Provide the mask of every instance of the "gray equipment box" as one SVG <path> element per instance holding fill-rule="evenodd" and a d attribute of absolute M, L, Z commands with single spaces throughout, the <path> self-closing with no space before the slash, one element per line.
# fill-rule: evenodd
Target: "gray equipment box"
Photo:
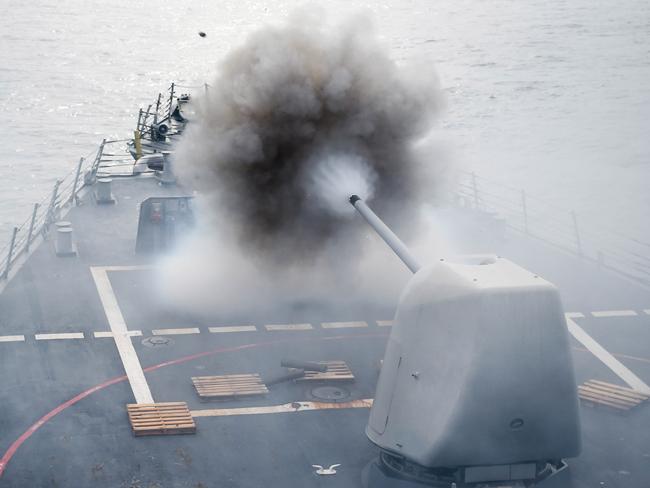
<path fill-rule="evenodd" d="M 194 215 L 192 205 L 193 197 L 184 196 L 176 197 L 151 197 L 141 203 L 136 244 L 136 253 L 154 253 L 168 251 L 173 247 L 181 236 L 186 235 L 194 225 Z"/>
<path fill-rule="evenodd" d="M 419 269 L 403 292 L 389 340 L 367 429 L 368 438 L 381 448 L 425 467 L 448 467 L 510 465 L 539 462 L 577 456 L 581 448 L 577 393 L 566 323 L 558 292 L 554 285 L 505 259 L 491 257 L 457 262 L 444 261 Z M 467 473 L 471 480 L 484 475 L 489 479 L 502 475 L 479 472 L 474 468 Z"/>

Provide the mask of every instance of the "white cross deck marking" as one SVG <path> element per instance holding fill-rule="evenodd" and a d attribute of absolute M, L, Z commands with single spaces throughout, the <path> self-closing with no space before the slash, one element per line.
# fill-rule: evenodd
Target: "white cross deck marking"
<path fill-rule="evenodd" d="M 571 318 L 583 318 L 585 317 L 583 313 L 577 312 L 569 312 L 565 313 L 565 316 Z"/>
<path fill-rule="evenodd" d="M 377 320 L 376 322 L 378 326 L 382 327 L 393 326 L 394 324 L 394 320 Z"/>
<path fill-rule="evenodd" d="M 256 327 L 252 325 L 247 325 L 245 326 L 229 326 L 209 327 L 208 329 L 210 333 L 221 333 L 242 332 L 248 332 L 257 331 Z"/>
<path fill-rule="evenodd" d="M 573 337 L 581 343 L 597 358 L 602 362 L 633 389 L 645 394 L 650 394 L 650 387 L 620 362 L 617 359 L 590 336 L 571 318 L 566 316 L 567 325 L 569 330 Z"/>
<path fill-rule="evenodd" d="M 92 267 L 96 269 L 101 269 L 106 272 L 121 271 L 134 271 L 154 269 L 157 268 L 153 265 L 118 265 L 114 266 Z"/>
<path fill-rule="evenodd" d="M 113 332 L 107 331 L 96 331 L 98 332 L 94 332 L 94 337 L 97 338 L 113 338 L 114 336 Z M 142 331 L 138 330 L 135 330 L 131 331 L 127 331 L 126 335 L 129 337 L 140 336 L 142 336 Z"/>
<path fill-rule="evenodd" d="M 25 340 L 25 336 L 23 335 L 7 335 L 5 336 L 0 336 L 0 342 L 24 342 Z"/>
<path fill-rule="evenodd" d="M 200 334 L 200 328 L 170 328 L 168 329 L 162 329 L 152 330 L 153 335 L 173 335 L 194 334 Z"/>
<path fill-rule="evenodd" d="M 321 324 L 322 328 L 330 329 L 341 328 L 359 328 L 368 327 L 368 324 L 364 321 L 353 321 L 349 322 L 324 322 Z"/>
<path fill-rule="evenodd" d="M 84 333 L 44 333 L 42 334 L 35 334 L 35 338 L 38 342 L 38 340 L 55 340 L 76 339 L 84 339 Z"/>
<path fill-rule="evenodd" d="M 90 268 L 108 322 L 133 393 L 136 403 L 154 403 L 148 384 L 131 340 L 127 335 L 127 327 L 111 285 L 107 272 L 107 268 L 99 267 Z M 115 270 L 114 267 L 108 269 Z"/>
<path fill-rule="evenodd" d="M 633 310 L 611 310 L 607 311 L 595 311 L 591 312 L 592 316 L 597 318 L 612 317 L 621 317 L 636 316 L 637 312 Z"/>
<path fill-rule="evenodd" d="M 302 330 L 310 330 L 313 328 L 311 324 L 307 323 L 303 323 L 301 324 L 275 324 L 265 325 L 266 330 L 271 331 L 281 331 Z"/>

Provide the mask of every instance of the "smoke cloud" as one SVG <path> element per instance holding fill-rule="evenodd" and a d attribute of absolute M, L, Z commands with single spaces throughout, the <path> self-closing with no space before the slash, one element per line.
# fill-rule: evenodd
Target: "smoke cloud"
<path fill-rule="evenodd" d="M 177 150 L 178 171 L 182 180 L 213 199 L 215 213 L 224 213 L 243 244 L 268 252 L 280 245 L 292 247 L 291 260 L 296 255 L 315 255 L 333 235 L 350 232 L 340 212 L 323 212 L 323 203 L 332 200 L 325 193 L 330 188 L 336 188 L 335 176 L 350 185 L 355 179 L 374 194 L 378 211 L 416 200 L 422 187 L 411 149 L 413 142 L 428 131 L 439 104 L 437 82 L 431 70 L 421 68 L 417 76 L 397 66 L 377 40 L 368 19 L 359 15 L 336 27 L 324 23 L 322 14 L 304 11 L 293 15 L 285 26 L 262 28 L 226 57 L 206 98 L 198 103 L 198 121 L 189 127 Z M 314 173 L 321 173 L 321 181 L 326 187 L 316 184 Z M 328 165 L 337 174 L 324 177 Z M 350 160 L 350 168 L 344 171 L 345 159 Z"/>
<path fill-rule="evenodd" d="M 407 222 L 417 223 L 417 218 L 400 218 L 404 208 L 416 206 L 425 188 L 429 198 L 436 192 L 429 165 L 418 160 L 412 147 L 431 130 L 432 121 L 441 103 L 436 75 L 428 63 L 409 69 L 397 65 L 379 42 L 368 19 L 361 14 L 335 26 L 327 23 L 321 11 L 302 11 L 290 17 L 286 25 L 262 27 L 223 60 L 207 94 L 196 102 L 197 117 L 188 127 L 176 150 L 175 169 L 181 183 L 201 194 L 201 254 L 210 249 L 215 256 L 230 256 L 229 262 L 242 261 L 253 270 L 298 275 L 309 265 L 311 276 L 327 274 L 333 266 L 347 269 L 350 263 L 359 261 L 368 241 L 368 227 L 349 217 L 355 212 L 346 200 L 352 192 L 369 199 L 374 208 L 396 231 L 407 234 Z M 181 263 L 176 255 L 177 269 L 172 274 L 174 281 L 184 281 L 178 276 Z M 224 262 L 214 265 L 227 275 Z M 295 285 L 304 290 L 304 283 Z"/>

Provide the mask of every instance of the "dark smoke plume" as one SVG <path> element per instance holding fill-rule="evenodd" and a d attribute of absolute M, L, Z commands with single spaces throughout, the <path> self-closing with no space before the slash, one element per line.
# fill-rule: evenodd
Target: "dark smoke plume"
<path fill-rule="evenodd" d="M 431 67 L 425 66 L 406 72 L 391 60 L 374 35 L 367 19 L 358 16 L 339 26 L 325 25 L 321 13 L 293 15 L 285 26 L 264 28 L 251 35 L 243 45 L 230 53 L 221 64 L 218 77 L 206 97 L 197 104 L 197 120 L 189 127 L 177 149 L 176 168 L 182 181 L 208 197 L 218 226 L 227 226 L 240 245 L 279 263 L 313 260 L 335 237 L 360 229 L 339 213 L 322 207 L 325 200 L 317 193 L 337 190 L 325 181 L 320 183 L 317 175 L 327 171 L 322 162 L 336 160 L 345 167 L 346 161 L 359 162 L 374 196 L 374 208 L 394 226 L 402 206 L 417 200 L 423 185 L 431 185 L 412 153 L 412 144 L 428 132 L 439 102 L 437 83 Z"/>

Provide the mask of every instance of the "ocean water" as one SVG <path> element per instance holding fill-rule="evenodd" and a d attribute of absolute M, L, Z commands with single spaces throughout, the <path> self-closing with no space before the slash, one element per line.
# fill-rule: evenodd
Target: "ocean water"
<path fill-rule="evenodd" d="M 630 0 L 625 2 L 578 0 L 549 2 L 541 0 L 496 0 L 488 3 L 465 0 L 388 0 L 377 2 L 327 1 L 317 4 L 333 19 L 364 9 L 374 17 L 377 32 L 396 60 L 435 64 L 447 101 L 436 130 L 455 165 L 491 180 L 522 189 L 561 209 L 574 210 L 584 226 L 615 229 L 650 240 L 647 222 L 650 199 L 650 2 Z M 259 25 L 280 20 L 303 2 L 220 1 L 129 2 L 125 0 L 4 1 L 0 27 L 0 237 L 7 240 L 10 228 L 28 217 L 32 203 L 48 195 L 56 178 L 68 172 L 80 157 L 92 151 L 103 138 L 129 137 L 135 124 L 138 108 L 146 105 L 172 81 L 192 86 L 212 79 L 220 58 Z"/>

